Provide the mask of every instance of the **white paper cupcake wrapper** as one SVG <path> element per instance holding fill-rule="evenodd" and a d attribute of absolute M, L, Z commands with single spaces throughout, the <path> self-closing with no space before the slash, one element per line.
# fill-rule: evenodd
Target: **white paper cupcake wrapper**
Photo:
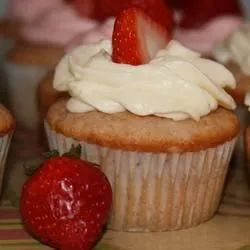
<path fill-rule="evenodd" d="M 77 141 L 73 139 L 57 133 L 49 128 L 48 124 L 45 123 L 45 127 L 48 138 L 50 149 L 56 149 L 61 153 L 68 151 L 72 145 L 82 144 L 82 158 L 101 165 L 101 169 L 107 176 L 112 186 L 113 192 L 113 204 L 111 216 L 109 224 L 110 229 L 122 231 L 161 231 L 182 229 L 194 226 L 211 218 L 214 214 L 219 204 L 228 167 L 236 139 L 214 148 L 192 153 L 154 153 L 132 152 L 108 148 Z"/>
<path fill-rule="evenodd" d="M 5 165 L 10 144 L 12 136 L 12 133 L 10 133 L 2 137 L 0 137 L 0 195 L 1 193 L 2 187 L 4 174 L 5 172 Z"/>
<path fill-rule="evenodd" d="M 4 66 L 7 77 L 8 86 L 7 86 L 9 94 L 10 102 L 10 108 L 16 118 L 18 126 L 21 126 L 28 129 L 36 129 L 39 124 L 39 116 L 37 104 L 37 87 L 42 78 L 45 76 L 49 69 L 45 67 L 21 64 L 17 64 L 6 62 Z"/>

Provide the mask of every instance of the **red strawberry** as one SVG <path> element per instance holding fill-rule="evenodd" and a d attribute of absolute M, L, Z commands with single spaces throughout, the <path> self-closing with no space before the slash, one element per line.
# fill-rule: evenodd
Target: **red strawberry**
<path fill-rule="evenodd" d="M 185 28 L 189 28 L 198 27 L 204 24 L 211 19 L 218 16 L 225 15 L 242 15 L 239 3 L 239 1 L 235 0 L 198 0 L 200 1 L 192 0 L 185 0 L 184 2 L 183 13 L 183 17 L 181 22 L 180 25 L 181 26 Z"/>
<path fill-rule="evenodd" d="M 76 158 L 63 156 L 61 157 L 56 157 L 46 161 L 25 184 L 22 192 L 20 208 L 24 222 L 28 231 L 45 243 L 54 248 L 64 250 L 87 250 L 91 249 L 97 240 L 107 219 L 111 207 L 112 193 L 110 185 L 104 174 L 92 164 Z"/>
<path fill-rule="evenodd" d="M 170 38 L 169 34 L 165 28 L 156 22 L 150 17 L 141 9 L 136 7 L 132 7 L 121 12 L 117 18 L 115 22 L 112 40 L 113 50 L 112 58 L 114 62 L 135 65 L 145 64 L 151 60 L 159 50 L 165 47 Z"/>
<path fill-rule="evenodd" d="M 108 17 L 112 16 L 116 16 L 122 11 L 128 8 L 133 7 L 139 7 L 141 8 L 156 21 L 164 25 L 170 32 L 173 28 L 174 24 L 173 13 L 172 11 L 163 0 L 97 0 L 96 5 L 98 11 L 98 15 L 101 20 L 105 19 Z"/>

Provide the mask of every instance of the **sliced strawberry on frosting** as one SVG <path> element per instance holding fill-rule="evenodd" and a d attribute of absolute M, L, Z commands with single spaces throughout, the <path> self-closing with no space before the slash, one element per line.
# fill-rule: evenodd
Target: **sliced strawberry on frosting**
<path fill-rule="evenodd" d="M 108 17 L 112 16 L 116 16 L 122 11 L 128 8 L 133 7 L 139 7 L 141 8 L 149 15 L 155 20 L 165 26 L 168 30 L 172 30 L 174 25 L 174 22 L 173 13 L 169 6 L 163 1 L 165 0 L 97 0 L 96 2 L 96 6 L 99 18 L 100 19 L 102 20 L 107 18 Z"/>
<path fill-rule="evenodd" d="M 113 50 L 112 58 L 114 62 L 134 65 L 138 65 L 148 63 L 156 54 L 159 50 L 164 48 L 170 39 L 170 35 L 166 28 L 155 21 L 141 9 L 136 7 L 132 7 L 121 12 L 117 17 L 115 22 L 112 40 Z"/>
<path fill-rule="evenodd" d="M 235 0 L 198 0 L 200 1 L 194 0 L 185 0 L 183 4 L 183 14 L 180 26 L 186 28 L 193 28 L 198 27 L 204 24 L 213 18 L 218 17 L 224 15 L 237 15 L 241 16 L 242 14 L 240 6 L 239 1 Z"/>

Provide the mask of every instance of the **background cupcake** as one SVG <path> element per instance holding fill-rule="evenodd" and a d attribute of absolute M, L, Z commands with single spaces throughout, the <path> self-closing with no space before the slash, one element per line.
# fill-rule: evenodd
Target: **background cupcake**
<path fill-rule="evenodd" d="M 232 72 L 236 79 L 236 88 L 228 91 L 234 98 L 238 105 L 236 112 L 241 122 L 241 135 L 236 148 L 232 163 L 232 167 L 228 179 L 228 184 L 225 193 L 225 199 L 230 199 L 230 197 L 237 197 L 238 200 L 243 201 L 249 201 L 250 197 L 249 188 L 247 181 L 245 158 L 244 138 L 243 134 L 249 123 L 249 115 L 247 109 L 244 105 L 244 98 L 250 87 L 250 75 L 248 59 L 250 52 L 250 48 L 248 44 L 250 40 L 250 27 L 248 23 L 244 23 L 223 41 L 217 44 L 213 50 L 213 55 L 216 60 L 223 64 Z M 227 208 L 226 210 L 231 210 Z"/>
<path fill-rule="evenodd" d="M 10 7 L 9 14 L 15 20 L 23 20 L 20 25 L 19 34 L 21 39 L 16 45 L 8 54 L 5 69 L 7 73 L 10 91 L 10 104 L 13 111 L 16 115 L 18 124 L 26 128 L 37 127 L 39 120 L 35 101 L 36 97 L 36 89 L 38 83 L 46 73 L 56 65 L 64 53 L 64 48 L 76 35 L 94 28 L 97 24 L 97 22 L 86 17 L 81 17 L 74 8 L 73 6 L 61 0 L 45 1 L 38 1 L 42 3 L 35 1 L 30 1 L 23 6 L 23 0 L 15 0 Z M 19 97 L 20 87 L 21 85 L 24 92 L 29 93 L 31 103 Z M 26 7 L 30 12 L 25 20 L 24 17 Z M 29 120 L 26 116 L 27 114 L 26 110 L 31 109 Z M 22 108 L 20 113 L 20 103 Z M 18 98 L 19 102 L 17 103 Z"/>
<path fill-rule="evenodd" d="M 64 152 L 74 144 L 82 144 L 82 158 L 98 163 L 108 177 L 113 189 L 114 198 L 113 209 L 109 227 L 114 230 L 129 231 L 156 231 L 173 230 L 191 227 L 207 220 L 212 217 L 219 203 L 230 157 L 240 128 L 236 116 L 224 108 L 233 109 L 235 104 L 232 98 L 222 88 L 228 86 L 233 88 L 235 81 L 230 72 L 215 62 L 200 58 L 199 54 L 185 48 L 177 42 L 171 41 L 165 49 L 163 41 L 168 42 L 168 35 L 157 26 L 153 25 L 138 9 L 132 8 L 121 13 L 116 22 L 113 37 L 113 44 L 109 41 L 79 47 L 63 58 L 56 70 L 54 86 L 58 91 L 68 91 L 71 96 L 68 102 L 60 101 L 51 107 L 46 118 L 46 127 L 50 148 Z M 134 53 L 139 56 L 135 60 L 123 39 L 127 40 L 123 21 L 129 14 L 135 18 L 139 15 L 152 28 L 146 30 L 145 37 L 154 37 L 150 42 L 156 46 L 148 46 L 146 39 L 146 51 L 152 58 L 140 53 L 140 42 Z M 135 37 L 142 41 L 140 30 L 135 29 Z M 131 42 L 130 46 L 136 45 Z M 149 51 L 153 48 L 158 50 Z"/>

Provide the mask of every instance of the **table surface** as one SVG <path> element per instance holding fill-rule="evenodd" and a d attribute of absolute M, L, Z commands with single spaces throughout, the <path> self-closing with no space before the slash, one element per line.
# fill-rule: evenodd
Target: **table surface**
<path fill-rule="evenodd" d="M 237 250 L 246 245 L 250 245 L 250 218 L 246 217 L 230 216 L 216 215 L 212 220 L 197 227 L 190 229 L 173 232 L 153 233 L 125 233 L 108 231 L 104 236 L 98 249 L 113 250 L 163 250 L 167 249 L 174 250 Z M 10 206 L 7 202 L 0 207 L 0 250 L 21 250 L 50 249 L 47 247 L 42 245 L 28 235 L 23 228 L 18 211 L 18 209 Z"/>

